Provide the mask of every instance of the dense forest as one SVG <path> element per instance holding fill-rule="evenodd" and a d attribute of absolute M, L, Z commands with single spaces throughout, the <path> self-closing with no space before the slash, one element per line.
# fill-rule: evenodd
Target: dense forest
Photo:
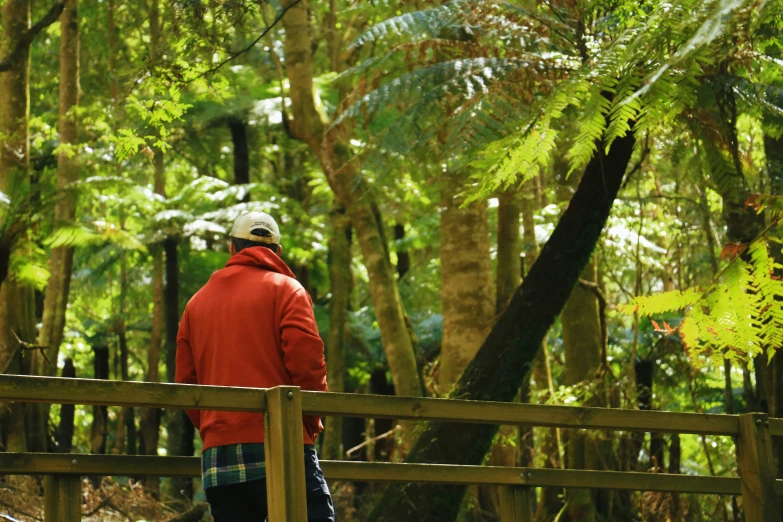
<path fill-rule="evenodd" d="M 227 231 L 236 217 L 249 210 L 267 211 L 281 224 L 283 257 L 312 297 L 326 351 L 329 391 L 712 413 L 764 412 L 783 418 L 783 332 L 783 6 L 781 0 L 471 0 L 392 2 L 388 0 L 144 0 L 0 1 L 0 373 L 172 383 L 178 323 L 187 301 L 228 259 Z M 328 418 L 318 444 L 322 459 L 431 462 L 736 476 L 735 443 L 728 437 L 609 432 Z M 198 456 L 201 442 L 183 411 L 10 403 L 0 405 L 0 451 Z M 534 492 L 537 521 L 741 521 L 741 498 L 540 488 Z M 339 521 L 499 521 L 496 488 L 331 483 Z M 200 480 L 89 478 L 84 520 L 169 520 L 185 512 L 204 514 Z M 0 520 L 42 520 L 40 478 L 0 477 Z"/>

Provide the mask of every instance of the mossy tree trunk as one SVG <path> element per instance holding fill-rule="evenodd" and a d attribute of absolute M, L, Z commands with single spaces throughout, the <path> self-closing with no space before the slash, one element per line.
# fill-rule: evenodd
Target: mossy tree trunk
<path fill-rule="evenodd" d="M 480 349 L 461 376 L 450 395 L 455 398 L 509 402 L 514 399 L 540 348 L 542 340 L 560 312 L 588 262 L 607 219 L 629 163 L 634 143 L 633 135 L 628 134 L 614 142 L 608 153 L 604 154 L 604 145 L 599 143 L 598 151 L 587 167 L 578 189 L 542 252 Z M 456 517 L 465 488 L 461 486 L 430 486 L 419 484 L 396 484 L 390 486 L 374 507 L 367 520 L 371 522 L 409 520 L 450 522 Z M 406 459 L 407 462 L 434 462 L 456 464 L 480 464 L 490 447 L 498 427 L 492 426 L 431 422 L 424 426 Z"/>
<path fill-rule="evenodd" d="M 291 134 L 297 139 L 307 143 L 319 160 L 337 200 L 350 217 L 369 277 L 370 291 L 385 351 L 397 395 L 418 396 L 424 394 L 412 341 L 406 325 L 405 316 L 395 276 L 395 271 L 388 254 L 388 247 L 378 209 L 366 183 L 361 179 L 357 160 L 350 151 L 345 128 L 335 129 L 326 135 L 327 118 L 316 103 L 313 86 L 313 63 L 309 17 L 309 1 L 303 0 L 288 10 L 283 19 L 286 36 L 285 41 L 286 71 L 290 84 L 290 95 L 293 117 L 290 123 Z M 293 4 L 293 0 L 285 0 L 284 7 Z"/>
<path fill-rule="evenodd" d="M 330 323 L 327 344 L 327 363 L 328 369 L 327 378 L 329 391 L 340 393 L 345 392 L 345 358 L 344 351 L 347 339 L 346 338 L 348 311 L 353 280 L 351 269 L 352 258 L 351 251 L 351 229 L 350 222 L 343 210 L 338 208 L 332 211 L 331 219 L 333 232 L 329 247 L 329 268 L 331 296 L 330 305 Z M 324 459 L 343 459 L 343 417 L 331 417 L 326 421 L 321 452 Z"/>

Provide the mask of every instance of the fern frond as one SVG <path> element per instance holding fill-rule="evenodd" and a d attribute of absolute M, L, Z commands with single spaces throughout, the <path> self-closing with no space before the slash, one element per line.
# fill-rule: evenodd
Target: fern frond
<path fill-rule="evenodd" d="M 637 312 L 641 315 L 646 316 L 656 315 L 674 311 L 680 311 L 696 304 L 703 295 L 698 289 L 688 289 L 660 293 L 648 296 L 640 296 L 633 299 L 630 304 L 621 306 L 619 310 L 629 313 Z"/>

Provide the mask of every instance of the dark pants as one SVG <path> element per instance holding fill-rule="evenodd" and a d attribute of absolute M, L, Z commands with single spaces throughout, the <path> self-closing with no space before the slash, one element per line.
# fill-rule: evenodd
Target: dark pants
<path fill-rule="evenodd" d="M 211 512 L 215 522 L 261 522 L 267 518 L 267 503 L 266 478 L 242 483 L 212 487 L 205 490 L 206 497 L 211 507 Z M 331 496 L 316 455 L 315 449 L 311 447 L 305 447 L 305 469 L 308 522 L 335 522 L 335 516 Z"/>

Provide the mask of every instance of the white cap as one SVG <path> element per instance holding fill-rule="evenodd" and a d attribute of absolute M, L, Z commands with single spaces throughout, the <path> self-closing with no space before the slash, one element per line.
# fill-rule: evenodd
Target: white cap
<path fill-rule="evenodd" d="M 250 212 L 240 215 L 234 222 L 230 235 L 232 238 L 243 239 L 260 243 L 277 245 L 280 241 L 280 234 L 278 226 L 275 220 L 268 214 L 261 212 Z M 264 234 L 262 231 L 267 231 L 269 235 Z"/>

